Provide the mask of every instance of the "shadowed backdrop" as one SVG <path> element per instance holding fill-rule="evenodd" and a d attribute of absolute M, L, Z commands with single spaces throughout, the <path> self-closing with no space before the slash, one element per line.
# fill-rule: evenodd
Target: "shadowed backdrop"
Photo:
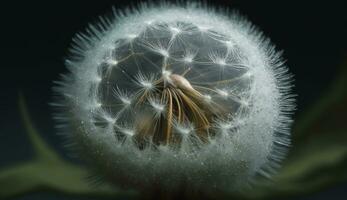
<path fill-rule="evenodd" d="M 133 4 L 131 1 L 113 1 L 107 0 L 90 2 L 84 1 L 58 1 L 54 2 L 46 1 L 14 1 L 10 3 L 2 3 L 1 22 L 1 30 L 0 97 L 0 119 L 1 123 L 0 142 L 0 167 L 30 158 L 33 152 L 20 119 L 17 103 L 19 90 L 23 93 L 25 97 L 34 122 L 45 140 L 66 158 L 72 160 L 61 145 L 62 139 L 55 134 L 54 123 L 51 118 L 52 108 L 47 104 L 51 101 L 53 80 L 59 80 L 59 74 L 66 72 L 64 61 L 69 45 L 74 34 L 85 29 L 87 23 L 97 21 L 97 17 L 111 12 L 111 5 L 120 8 Z M 347 61 L 347 3 L 340 1 L 247 1 L 236 0 L 224 1 L 218 0 L 209 2 L 212 5 L 226 7 L 237 10 L 262 30 L 278 48 L 284 50 L 284 57 L 287 61 L 291 73 L 295 74 L 295 91 L 298 95 L 296 117 L 298 117 L 315 102 L 330 89 L 330 85 L 340 70 Z M 319 192 L 299 199 L 345 199 L 347 188 L 346 183 L 330 187 Z M 63 197 L 51 194 L 33 194 L 19 199 L 23 200 L 40 199 L 81 199 L 79 198 Z"/>

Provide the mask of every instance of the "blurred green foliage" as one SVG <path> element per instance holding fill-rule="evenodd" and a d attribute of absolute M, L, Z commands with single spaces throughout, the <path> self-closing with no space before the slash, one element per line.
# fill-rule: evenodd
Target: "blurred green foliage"
<path fill-rule="evenodd" d="M 31 143 L 34 149 L 35 155 L 31 160 L 20 163 L 16 165 L 0 169 L 0 199 L 6 199 L 24 195 L 30 193 L 47 191 L 50 192 L 54 192 L 68 195 L 85 196 L 91 197 L 92 196 L 109 198 L 122 197 L 127 196 L 128 198 L 134 196 L 134 192 L 128 191 L 122 191 L 112 186 L 108 185 L 92 186 L 86 179 L 88 172 L 84 167 L 68 162 L 63 159 L 49 146 L 42 139 L 31 121 L 23 96 L 19 95 L 19 106 L 24 125 L 27 131 Z"/>
<path fill-rule="evenodd" d="M 293 132 L 293 144 L 288 158 L 279 172 L 272 181 L 264 180 L 264 183 L 253 189 L 251 193 L 246 193 L 237 195 L 233 194 L 225 194 L 217 198 L 230 199 L 280 199 L 297 196 L 314 192 L 338 183 L 347 181 L 347 124 L 345 121 L 344 116 L 347 111 L 347 68 L 344 67 L 334 83 L 328 91 L 314 105 L 295 121 Z M 69 162 L 63 159 L 49 146 L 44 142 L 31 121 L 23 96 L 19 96 L 19 105 L 24 125 L 36 154 L 32 159 L 12 166 L 8 166 L 0 169 L 0 199 L 9 199 L 31 193 L 47 191 L 67 195 L 95 197 L 97 198 L 124 199 L 135 199 L 140 196 L 134 191 L 125 191 L 105 183 L 98 186 L 91 186 L 85 179 L 89 172 L 84 167 Z"/>

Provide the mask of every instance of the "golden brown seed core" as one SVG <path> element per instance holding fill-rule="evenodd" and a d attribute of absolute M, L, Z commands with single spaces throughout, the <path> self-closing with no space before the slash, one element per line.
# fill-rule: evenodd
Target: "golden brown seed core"
<path fill-rule="evenodd" d="M 211 105 L 211 103 L 206 101 L 206 98 L 192 86 L 188 80 L 181 75 L 175 74 L 170 74 L 155 81 L 155 90 L 149 92 L 145 91 L 140 97 L 136 105 L 140 105 L 153 98 L 160 99 L 161 104 L 165 105 L 165 110 L 159 117 L 147 116 L 142 116 L 135 122 L 137 131 L 136 140 L 139 144 L 143 144 L 150 139 L 155 144 L 176 144 L 181 142 L 182 138 L 182 134 L 177 129 L 177 125 L 184 125 L 191 124 L 194 128 L 190 134 L 201 141 L 205 143 L 208 137 L 213 136 L 213 134 L 210 130 L 212 120 L 220 111 L 216 105 Z"/>
<path fill-rule="evenodd" d="M 169 80 L 171 81 L 172 85 L 178 88 L 188 90 L 193 90 L 191 91 L 195 90 L 193 88 L 187 79 L 186 80 L 183 76 L 175 74 L 173 74 L 169 76 Z"/>

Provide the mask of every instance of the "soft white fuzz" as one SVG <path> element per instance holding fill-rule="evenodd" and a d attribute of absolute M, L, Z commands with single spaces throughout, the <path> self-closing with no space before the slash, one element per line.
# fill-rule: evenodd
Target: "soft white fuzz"
<path fill-rule="evenodd" d="M 293 97 L 290 93 L 291 78 L 280 56 L 266 38 L 247 21 L 240 16 L 199 4 L 170 5 L 166 4 L 156 5 L 150 4 L 126 11 L 114 10 L 114 19 L 101 18 L 98 24 L 90 25 L 86 32 L 78 34 L 74 39 L 71 58 L 65 61 L 70 72 L 62 77 L 55 89 L 58 98 L 54 105 L 58 107 L 57 120 L 65 125 L 64 132 L 69 140 L 88 161 L 108 179 L 122 185 L 141 188 L 160 187 L 174 190 L 183 187 L 207 190 L 237 190 L 248 184 L 256 176 L 260 174 L 269 178 L 278 167 L 290 143 L 289 127 L 292 121 L 289 116 L 294 108 Z M 140 119 L 165 117 L 167 106 L 154 96 L 139 108 L 135 104 L 140 94 L 156 92 L 155 81 L 161 77 L 169 84 L 174 84 L 171 74 L 182 74 L 195 90 L 203 94 L 205 102 L 215 106 L 222 106 L 228 117 L 214 117 L 210 129 L 215 132 L 215 136 L 208 138 L 209 142 L 201 142 L 195 135 L 196 126 L 191 123 L 180 123 L 174 120 L 174 133 L 180 135 L 182 142 L 174 148 L 170 145 L 150 145 L 140 149 L 132 139 L 137 133 L 136 124 Z"/>

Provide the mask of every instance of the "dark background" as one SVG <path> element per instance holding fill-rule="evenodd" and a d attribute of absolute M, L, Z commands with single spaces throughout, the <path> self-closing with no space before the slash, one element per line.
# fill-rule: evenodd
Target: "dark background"
<path fill-rule="evenodd" d="M 97 16 L 106 14 L 111 12 L 111 5 L 120 8 L 134 3 L 130 1 L 98 1 L 90 2 L 81 0 L 77 1 L 13 1 L 9 3 L 1 2 L 1 27 L 0 32 L 1 36 L 0 85 L 0 168 L 14 162 L 30 159 L 32 151 L 19 117 L 17 106 L 18 92 L 22 92 L 27 100 L 30 112 L 37 127 L 46 141 L 57 149 L 65 157 L 67 152 L 61 147 L 61 138 L 55 134 L 54 123 L 51 117 L 52 110 L 48 104 L 51 100 L 53 80 L 59 80 L 59 74 L 66 72 L 63 61 L 72 38 L 76 32 L 83 31 L 88 22 L 97 21 Z M 279 49 L 283 49 L 291 73 L 295 74 L 295 91 L 298 95 L 297 102 L 298 107 L 295 117 L 299 116 L 307 108 L 313 103 L 327 90 L 343 63 L 347 62 L 347 3 L 339 1 L 256 1 L 227 0 L 223 1 L 211 1 L 212 5 L 227 7 L 238 10 L 263 31 Z M 347 199 L 347 185 L 345 184 L 323 190 L 318 193 L 299 199 Z M 48 194 L 39 194 L 20 199 L 78 199 L 76 198 L 64 198 Z"/>

